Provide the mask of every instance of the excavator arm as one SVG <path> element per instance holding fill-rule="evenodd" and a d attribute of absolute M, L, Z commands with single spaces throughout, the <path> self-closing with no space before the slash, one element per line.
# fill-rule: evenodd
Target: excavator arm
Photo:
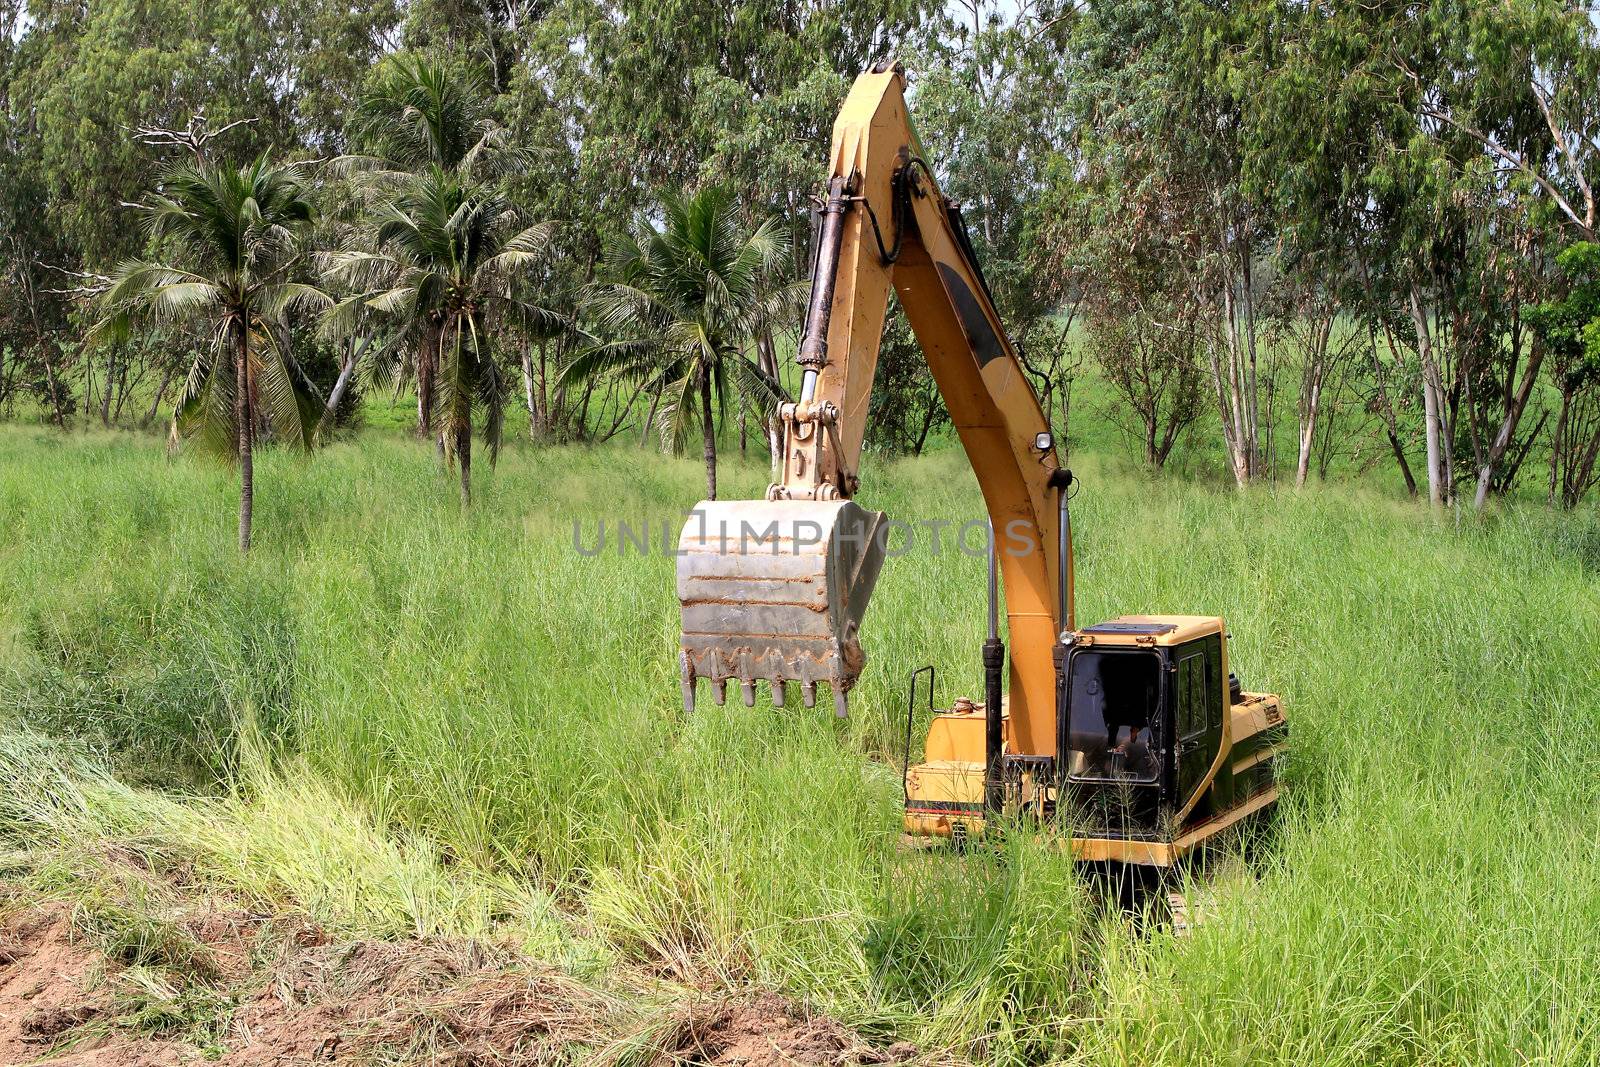
<path fill-rule="evenodd" d="M 768 679 L 780 704 L 789 683 L 798 683 L 809 707 L 820 682 L 831 686 L 840 715 L 864 662 L 857 631 L 885 554 L 886 518 L 854 503 L 888 293 L 893 288 L 918 340 L 979 483 L 997 544 L 1011 646 L 1009 705 L 1012 750 L 1022 755 L 1053 756 L 1056 751 L 1056 647 L 1073 622 L 1070 536 L 1063 503 L 1070 477 L 1057 455 L 1050 426 L 995 309 L 957 207 L 942 196 L 909 120 L 902 69 L 886 65 L 858 78 L 834 126 L 830 174 L 816 246 L 809 306 L 797 359 L 803 375 L 800 396 L 779 410 L 785 434 L 781 473 L 762 501 L 704 502 L 688 517 L 680 542 L 678 590 L 683 611 L 682 670 L 686 706 L 693 708 L 697 679 L 708 679 L 720 704 L 729 680 L 742 685 L 746 703 L 753 703 L 756 680 Z M 999 648 L 992 619 L 990 646 Z"/>

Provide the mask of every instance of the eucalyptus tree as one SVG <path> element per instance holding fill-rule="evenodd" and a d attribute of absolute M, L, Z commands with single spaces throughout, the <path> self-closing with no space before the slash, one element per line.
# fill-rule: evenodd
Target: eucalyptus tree
<path fill-rule="evenodd" d="M 356 290 L 333 305 L 324 321 L 324 332 L 333 338 L 351 335 L 364 321 L 376 319 L 389 327 L 386 341 L 363 354 L 370 374 L 398 388 L 409 380 L 417 390 L 422 434 L 438 433 L 447 457 L 458 466 L 463 504 L 471 500 L 471 445 L 475 408 L 483 409 L 482 434 L 492 464 L 498 453 L 509 386 L 495 353 L 496 339 L 509 314 L 522 307 L 512 295 L 515 283 L 537 269 L 552 238 L 553 223 L 527 224 L 520 211 L 498 194 L 442 167 L 435 166 L 398 186 L 376 211 L 372 251 L 345 250 L 322 257 L 327 278 Z"/>
<path fill-rule="evenodd" d="M 1548 491 L 1550 501 L 1573 509 L 1589 489 L 1600 481 L 1600 384 L 1600 245 L 1580 241 L 1563 250 L 1556 259 L 1566 287 L 1565 295 L 1532 308 L 1526 315 L 1548 351 L 1560 400 L 1557 419 L 1550 444 Z"/>
<path fill-rule="evenodd" d="M 96 333 L 123 334 L 134 316 L 148 316 L 160 324 L 190 324 L 198 333 L 195 358 L 174 417 L 174 432 L 195 438 L 203 447 L 236 459 L 240 469 L 239 548 L 247 552 L 251 542 L 254 491 L 253 456 L 258 431 L 265 425 L 287 441 L 309 446 L 315 410 L 283 344 L 286 317 L 294 310 L 325 307 L 329 300 L 319 288 L 296 279 L 303 257 L 302 238 L 314 220 L 299 166 L 274 166 L 263 156 L 240 168 L 186 163 L 169 170 L 141 210 L 148 241 L 160 257 L 123 262 L 101 298 L 107 313 Z"/>
<path fill-rule="evenodd" d="M 663 439 L 681 450 L 696 425 L 700 428 L 709 499 L 716 499 L 717 465 L 716 409 L 726 410 L 730 397 L 768 409 L 781 395 L 779 383 L 744 355 L 759 333 L 798 305 L 799 289 L 781 280 L 790 245 L 783 228 L 773 219 L 748 228 L 725 187 L 708 187 L 692 194 L 664 197 L 657 222 L 647 215 L 637 217 L 629 238 L 614 245 L 607 258 L 606 280 L 594 288 L 591 305 L 603 331 L 614 339 L 580 354 L 563 372 L 568 379 L 612 372 L 659 389 Z"/>
<path fill-rule="evenodd" d="M 1540 372 L 1549 347 L 1526 331 L 1521 310 L 1561 283 L 1553 251 L 1573 238 L 1594 242 L 1600 222 L 1594 189 L 1600 178 L 1600 148 L 1594 133 L 1600 110 L 1593 87 L 1600 74 L 1600 30 L 1588 5 L 1524 0 L 1488 5 L 1454 1 L 1431 5 L 1423 24 L 1428 34 L 1394 62 L 1416 84 L 1418 123 L 1443 155 L 1460 160 L 1446 176 L 1446 192 L 1465 208 L 1470 244 L 1465 255 L 1453 254 L 1436 295 L 1433 317 L 1455 347 L 1456 381 L 1449 386 L 1449 428 L 1466 442 L 1454 450 L 1470 457 L 1476 507 L 1509 488 L 1543 419 L 1529 431 L 1520 427 L 1537 403 Z M 1446 437 L 1446 463 L 1453 443 Z"/>

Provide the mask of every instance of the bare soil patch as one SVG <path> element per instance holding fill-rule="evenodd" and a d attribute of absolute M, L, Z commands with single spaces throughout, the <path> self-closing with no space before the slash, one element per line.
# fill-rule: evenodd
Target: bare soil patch
<path fill-rule="evenodd" d="M 268 920 L 240 912 L 204 911 L 176 923 L 196 944 L 182 971 L 153 972 L 132 953 L 106 953 L 104 938 L 92 934 L 92 919 L 62 903 L 44 902 L 16 909 L 0 927 L 0 1064 L 81 1067 L 155 1067 L 215 1061 L 229 1067 L 289 1067 L 333 1063 L 411 1063 L 474 1067 L 584 1062 L 727 1067 L 835 1067 L 903 1062 L 915 1054 L 908 1045 L 879 1046 L 828 1017 L 808 1015 L 799 1005 L 774 994 L 689 1003 L 662 1010 L 601 991 L 498 947 L 474 941 L 437 939 L 334 941 L 312 923 Z M 192 1005 L 198 1003 L 216 1012 L 197 1039 Z"/>

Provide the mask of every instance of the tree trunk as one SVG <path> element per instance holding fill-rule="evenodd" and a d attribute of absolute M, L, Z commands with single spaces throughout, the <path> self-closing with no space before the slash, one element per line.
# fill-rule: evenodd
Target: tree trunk
<path fill-rule="evenodd" d="M 120 425 L 125 405 L 133 393 L 148 373 L 148 361 L 141 360 L 138 374 L 130 377 L 130 361 L 126 360 L 122 364 L 116 401 L 111 414 L 111 421 Z"/>
<path fill-rule="evenodd" d="M 1550 455 L 1547 503 L 1553 506 L 1557 502 L 1558 478 L 1567 431 L 1568 419 L 1573 397 L 1571 389 L 1563 384 L 1557 422 L 1553 434 Z"/>
<path fill-rule="evenodd" d="M 1434 362 L 1426 315 L 1422 307 L 1416 287 L 1412 285 L 1409 297 L 1410 311 L 1417 334 L 1417 349 L 1422 369 L 1428 485 L 1430 505 L 1441 508 L 1445 502 L 1444 480 L 1442 476 L 1441 427 L 1441 387 L 1437 367 Z"/>
<path fill-rule="evenodd" d="M 418 435 L 425 439 L 430 436 L 434 395 L 434 381 L 444 337 L 442 329 L 429 329 L 424 337 L 417 354 L 416 376 L 418 411 Z"/>
<path fill-rule="evenodd" d="M 1059 391 L 1061 418 L 1060 431 L 1057 444 L 1064 455 L 1070 441 L 1070 417 L 1072 380 L 1070 376 L 1063 380 Z"/>
<path fill-rule="evenodd" d="M 315 431 L 315 438 L 320 441 L 333 425 L 337 415 L 337 411 L 352 378 L 361 342 L 350 341 L 339 372 Z"/>
<path fill-rule="evenodd" d="M 1303 488 L 1308 476 L 1313 442 L 1315 437 L 1318 409 L 1321 391 L 1321 381 L 1313 381 L 1310 388 L 1305 416 L 1301 425 L 1295 480 L 1295 488 Z"/>
<path fill-rule="evenodd" d="M 552 395 L 549 382 L 547 344 L 542 340 L 538 346 L 538 358 L 535 367 L 535 401 L 542 433 L 548 435 L 559 433 L 561 412 L 565 395 L 565 385 L 558 386 Z M 557 339 L 558 362 L 564 355 L 565 339 Z"/>
<path fill-rule="evenodd" d="M 1375 383 L 1385 425 L 1386 433 L 1409 496 L 1416 497 L 1419 493 L 1418 486 L 1406 456 L 1404 446 L 1398 434 L 1398 423 L 1393 404 L 1385 383 L 1385 375 L 1376 345 L 1376 332 L 1369 317 L 1369 338 Z M 1391 352 L 1394 344 L 1391 338 Z"/>
<path fill-rule="evenodd" d="M 642 386 L 629 393 L 625 402 L 619 400 L 616 407 L 616 411 L 606 429 L 598 438 L 600 443 L 607 442 L 627 428 L 626 423 L 631 414 L 633 408 L 646 390 Z M 611 388 L 613 392 L 619 387 L 619 383 L 613 382 Z"/>
<path fill-rule="evenodd" d="M 1365 258 L 1358 255 L 1356 259 L 1366 300 L 1367 310 L 1366 316 L 1375 384 L 1391 448 L 1403 477 L 1409 495 L 1415 498 L 1418 494 L 1418 488 L 1398 433 L 1398 423 L 1391 398 L 1385 384 L 1385 378 L 1377 347 L 1374 320 L 1371 310 L 1375 305 L 1370 276 Z M 1393 356 L 1398 351 L 1386 320 L 1383 328 Z"/>
<path fill-rule="evenodd" d="M 1251 251 L 1247 240 L 1240 254 L 1242 291 L 1244 306 L 1244 324 L 1247 359 L 1245 410 L 1248 428 L 1247 438 L 1248 448 L 1247 458 L 1249 479 L 1253 480 L 1261 474 L 1262 460 L 1257 346 L 1253 280 L 1250 264 Z"/>
<path fill-rule="evenodd" d="M 921 457 L 937 413 L 938 394 L 936 386 L 925 405 L 923 421 L 914 448 L 914 455 Z"/>
<path fill-rule="evenodd" d="M 1514 484 L 1522 466 L 1549 417 L 1549 410 L 1541 411 L 1540 418 L 1530 433 L 1524 437 L 1521 446 L 1509 457 L 1495 477 L 1494 491 L 1504 494 Z"/>
<path fill-rule="evenodd" d="M 140 421 L 140 427 L 149 426 L 154 420 L 159 412 L 160 405 L 173 377 L 173 368 L 169 363 L 163 371 L 163 375 L 151 405 Z"/>
<path fill-rule="evenodd" d="M 65 412 L 57 376 L 52 362 L 48 354 L 48 343 L 43 343 L 41 347 L 41 355 L 46 373 L 46 379 L 52 405 L 52 421 L 60 428 L 65 429 Z"/>
<path fill-rule="evenodd" d="M 707 481 L 707 499 L 712 500 L 717 499 L 717 469 L 716 436 L 713 414 L 711 371 L 709 365 L 702 365 L 700 375 L 700 392 L 702 412 L 703 450 Z"/>
<path fill-rule="evenodd" d="M 115 345 L 108 345 L 106 371 L 100 405 L 100 416 L 103 428 L 109 428 L 111 419 L 111 409 L 112 395 L 116 378 L 117 367 L 115 351 Z"/>
<path fill-rule="evenodd" d="M 645 448 L 648 442 L 650 432 L 654 424 L 659 403 L 666 384 L 664 378 L 657 383 L 649 410 L 642 427 L 641 434 L 640 447 Z"/>
<path fill-rule="evenodd" d="M 1295 480 L 1295 488 L 1302 488 L 1307 481 L 1316 434 L 1320 403 L 1325 377 L 1328 371 L 1328 350 L 1336 311 L 1331 310 L 1315 324 L 1310 336 L 1310 350 L 1306 357 L 1308 362 L 1305 372 L 1304 407 L 1301 413 L 1299 441 Z"/>
<path fill-rule="evenodd" d="M 1543 359 L 1543 345 L 1534 344 L 1523 376 L 1492 442 L 1479 473 L 1474 499 L 1474 507 L 1480 511 L 1485 506 L 1497 471 L 1514 437 L 1535 384 Z"/>
<path fill-rule="evenodd" d="M 31 268 L 24 266 L 20 273 L 20 279 L 29 310 L 35 340 L 39 347 L 41 359 L 45 370 L 47 386 L 52 406 L 52 419 L 59 428 L 65 429 L 65 413 L 57 374 L 49 354 L 51 342 L 44 333 L 38 311 L 36 291 L 33 284 Z M 20 243 L 13 237 L 13 246 L 20 255 L 22 248 Z"/>
<path fill-rule="evenodd" d="M 1219 326 L 1226 342 L 1227 366 L 1223 368 L 1214 333 L 1208 346 L 1213 384 L 1217 399 L 1225 444 L 1237 487 L 1246 488 L 1251 478 L 1254 441 L 1249 432 L 1238 324 L 1239 313 L 1235 278 L 1230 275 L 1217 289 L 1221 301 Z"/>
<path fill-rule="evenodd" d="M 472 442 L 470 421 L 465 421 L 455 427 L 455 446 L 460 478 L 461 503 L 464 508 L 471 505 L 471 454 Z"/>
<path fill-rule="evenodd" d="M 1424 404 L 1426 461 L 1429 502 L 1433 507 L 1442 507 L 1445 503 L 1445 494 L 1441 469 L 1440 397 L 1438 388 L 1430 375 L 1425 371 L 1422 385 Z"/>
<path fill-rule="evenodd" d="M 520 358 L 525 400 L 529 421 L 529 437 L 533 442 L 538 440 L 540 431 L 537 408 L 535 402 L 531 345 L 524 342 L 521 348 Z"/>
<path fill-rule="evenodd" d="M 783 461 L 783 439 L 782 424 L 775 407 L 764 421 L 764 425 L 769 449 L 771 478 L 776 481 L 780 474 Z M 776 353 L 770 329 L 763 329 L 757 338 L 758 361 L 761 368 L 774 381 L 778 381 L 779 375 Z"/>
<path fill-rule="evenodd" d="M 1248 473 L 1242 464 L 1236 425 L 1230 412 L 1229 389 L 1225 382 L 1216 340 L 1213 335 L 1209 348 L 1211 376 L 1222 426 L 1225 447 L 1229 456 L 1230 466 L 1235 478 L 1237 487 L 1244 488 L 1248 481 Z M 1229 326 L 1230 339 L 1228 347 L 1232 348 L 1231 331 Z"/>
<path fill-rule="evenodd" d="M 247 553 L 251 546 L 253 514 L 253 434 L 254 412 L 250 397 L 248 333 L 247 327 L 240 325 L 235 348 L 235 415 L 239 457 L 241 490 L 238 529 L 238 540 L 241 553 Z"/>
<path fill-rule="evenodd" d="M 589 407 L 597 379 L 591 376 L 587 380 L 575 414 L 575 421 L 572 428 L 578 441 L 585 441 L 589 439 Z"/>
<path fill-rule="evenodd" d="M 1596 428 L 1588 442 L 1578 469 L 1577 475 L 1563 501 L 1564 506 L 1569 509 L 1576 508 L 1589 488 L 1593 484 L 1594 470 L 1597 461 L 1600 457 L 1600 428 Z"/>

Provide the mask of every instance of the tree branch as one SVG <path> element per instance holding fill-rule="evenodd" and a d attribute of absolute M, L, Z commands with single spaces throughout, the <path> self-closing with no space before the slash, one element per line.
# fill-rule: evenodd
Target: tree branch
<path fill-rule="evenodd" d="M 1569 163 L 1573 177 L 1584 197 L 1586 228 L 1592 233 L 1595 225 L 1596 204 L 1592 188 L 1584 176 L 1582 167 L 1568 139 L 1562 132 L 1555 118 L 1547 95 L 1535 80 L 1529 82 L 1555 143 Z"/>

